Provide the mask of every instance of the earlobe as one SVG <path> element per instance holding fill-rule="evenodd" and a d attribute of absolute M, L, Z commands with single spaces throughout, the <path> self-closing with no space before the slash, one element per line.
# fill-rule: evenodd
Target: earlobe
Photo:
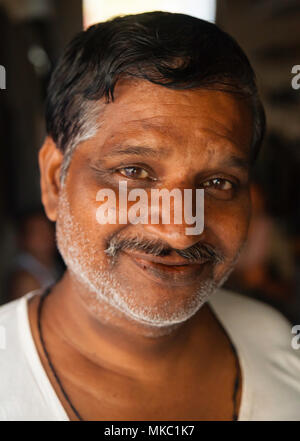
<path fill-rule="evenodd" d="M 60 185 L 60 171 L 63 159 L 63 154 L 56 146 L 52 138 L 48 136 L 40 150 L 39 154 L 39 158 L 41 193 L 42 201 L 48 218 L 52 221 L 56 221 L 57 215 L 57 208 Z"/>

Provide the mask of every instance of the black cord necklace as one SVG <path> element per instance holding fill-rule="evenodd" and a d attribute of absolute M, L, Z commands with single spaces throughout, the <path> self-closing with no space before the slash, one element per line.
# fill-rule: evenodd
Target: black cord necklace
<path fill-rule="evenodd" d="M 50 368 L 60 388 L 63 395 L 78 419 L 83 422 L 83 419 L 72 403 L 61 382 L 56 371 L 52 362 L 49 354 L 46 348 L 46 347 L 42 331 L 41 321 L 42 311 L 42 307 L 45 299 L 49 294 L 51 291 L 51 286 L 50 286 L 42 293 L 38 307 L 38 328 L 39 336 L 43 349 L 45 355 Z"/>
<path fill-rule="evenodd" d="M 237 395 L 239 390 L 240 380 L 240 370 L 238 358 L 238 355 L 235 347 L 230 340 L 229 340 L 231 348 L 232 348 L 235 358 L 236 371 L 236 375 L 234 385 L 232 400 L 233 400 L 233 415 L 232 420 L 237 422 L 238 418 L 238 410 Z"/>
<path fill-rule="evenodd" d="M 42 311 L 43 304 L 46 297 L 50 294 L 52 286 L 50 286 L 41 294 L 40 301 L 38 307 L 38 313 L 37 315 L 39 338 L 41 342 L 43 350 L 50 368 L 58 384 L 63 395 L 74 413 L 79 421 L 84 421 L 80 414 L 74 406 L 64 388 L 51 360 L 50 356 L 47 350 L 43 335 L 41 323 Z M 235 356 L 236 366 L 236 372 L 237 370 L 234 386 L 232 399 L 233 401 L 233 414 L 232 421 L 238 421 L 237 399 L 237 395 L 239 388 L 239 366 L 237 353 L 236 349 L 230 340 L 229 341 Z"/>

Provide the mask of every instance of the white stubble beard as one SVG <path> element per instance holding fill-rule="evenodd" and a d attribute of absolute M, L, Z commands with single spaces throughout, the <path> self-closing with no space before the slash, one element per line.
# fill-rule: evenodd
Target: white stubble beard
<path fill-rule="evenodd" d="M 76 222 L 71 212 L 66 190 L 63 187 L 59 198 L 58 213 L 56 225 L 56 239 L 58 248 L 70 273 L 88 292 L 94 299 L 94 304 L 101 303 L 101 310 L 106 309 L 125 316 L 130 319 L 152 328 L 161 328 L 161 332 L 169 333 L 171 328 L 184 322 L 190 318 L 201 308 L 220 285 L 224 283 L 231 271 L 231 267 L 223 276 L 221 281 L 217 283 L 211 278 L 201 283 L 193 295 L 185 305 L 185 307 L 175 311 L 170 311 L 170 300 L 155 307 L 149 307 L 133 304 L 133 298 L 126 289 L 117 281 L 112 272 L 107 270 L 97 257 L 100 251 L 96 245 L 89 240 L 80 224 Z"/>

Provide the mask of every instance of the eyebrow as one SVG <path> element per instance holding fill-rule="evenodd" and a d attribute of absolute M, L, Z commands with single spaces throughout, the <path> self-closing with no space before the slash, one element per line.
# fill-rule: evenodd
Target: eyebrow
<path fill-rule="evenodd" d="M 102 156 L 102 159 L 105 159 L 118 156 L 133 156 L 131 155 L 139 156 L 160 158 L 167 157 L 169 154 L 169 149 L 166 148 L 158 150 L 147 146 L 130 146 L 118 145 Z"/>
<path fill-rule="evenodd" d="M 148 146 L 133 146 L 129 145 L 127 146 L 122 144 L 115 146 L 105 154 L 104 154 L 99 162 L 101 162 L 106 159 L 113 158 L 113 157 L 140 156 L 159 159 L 166 157 L 168 157 L 170 153 L 170 149 L 166 148 L 157 150 L 159 149 L 152 148 Z M 240 156 L 231 155 L 222 162 L 222 165 L 226 167 L 235 168 L 244 171 L 248 171 L 249 169 L 250 163 L 249 159 L 240 157 Z"/>
<path fill-rule="evenodd" d="M 250 163 L 249 159 L 236 156 L 233 155 L 223 161 L 222 165 L 226 167 L 230 167 L 244 170 L 248 171 L 250 164 Z"/>

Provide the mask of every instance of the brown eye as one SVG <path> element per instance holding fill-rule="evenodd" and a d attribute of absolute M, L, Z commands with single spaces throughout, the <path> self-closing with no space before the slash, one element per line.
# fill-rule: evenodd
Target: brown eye
<path fill-rule="evenodd" d="M 203 188 L 211 188 L 211 187 L 216 189 L 226 191 L 231 190 L 233 189 L 233 185 L 230 181 L 225 179 L 216 178 L 207 181 L 202 184 Z"/>
<path fill-rule="evenodd" d="M 146 179 L 149 177 L 149 173 L 144 169 L 139 167 L 129 166 L 131 167 L 125 167 L 118 170 L 120 173 L 128 178 L 139 179 Z"/>

